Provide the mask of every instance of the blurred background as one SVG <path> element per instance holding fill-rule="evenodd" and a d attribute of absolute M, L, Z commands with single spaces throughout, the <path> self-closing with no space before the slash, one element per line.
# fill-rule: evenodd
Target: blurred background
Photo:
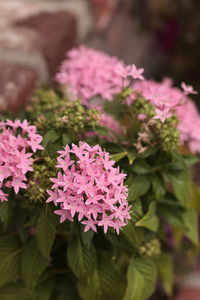
<path fill-rule="evenodd" d="M 0 0 L 0 111 L 10 110 L 16 113 L 20 110 L 21 105 L 27 101 L 35 87 L 52 82 L 59 65 L 65 56 L 65 52 L 75 46 L 82 44 L 104 51 L 111 55 L 117 56 L 127 63 L 134 63 L 139 67 L 145 67 L 145 77 L 160 80 L 164 77 L 172 77 L 177 86 L 182 80 L 194 86 L 195 90 L 199 90 L 200 66 L 200 0 L 75 0 Z"/>

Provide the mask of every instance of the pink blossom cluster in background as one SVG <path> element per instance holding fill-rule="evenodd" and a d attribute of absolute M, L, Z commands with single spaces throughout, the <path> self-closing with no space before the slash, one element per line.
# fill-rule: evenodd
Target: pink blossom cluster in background
<path fill-rule="evenodd" d="M 85 225 L 85 231 L 88 231 L 90 228 L 96 232 L 96 226 L 103 226 L 106 234 L 108 227 L 113 227 L 118 233 L 121 227 L 126 225 L 126 221 L 131 218 L 129 212 L 130 208 L 127 201 L 128 190 L 124 183 L 126 175 L 120 172 L 119 167 L 117 168 L 113 167 L 114 161 L 110 159 L 109 153 L 103 151 L 99 145 L 91 146 L 84 142 L 79 142 L 79 146 L 72 144 L 72 148 L 71 150 L 67 144 L 63 151 L 59 151 L 58 163 L 57 167 L 61 169 L 56 178 L 50 178 L 53 183 L 52 190 L 48 190 L 49 197 L 47 202 L 53 201 L 55 205 L 60 204 L 60 209 L 55 211 L 55 213 L 61 216 L 61 222 L 67 219 L 72 221 L 76 213 L 78 216 L 78 220 Z"/>
<path fill-rule="evenodd" d="M 81 97 L 84 105 L 89 105 L 88 100 L 98 95 L 102 97 L 107 100 L 112 100 L 114 94 L 116 94 L 120 92 L 122 85 L 122 80 L 121 75 L 114 71 L 117 64 L 124 65 L 117 58 L 109 56 L 99 51 L 89 49 L 84 46 L 80 47 L 72 50 L 67 53 L 67 58 L 62 64 L 60 68 L 59 72 L 56 76 L 56 81 L 61 84 L 65 84 L 69 85 L 69 90 L 73 94 L 75 98 Z"/>
<path fill-rule="evenodd" d="M 169 79 L 166 79 L 161 82 L 156 82 L 152 80 L 147 80 L 135 82 L 133 85 L 134 92 L 138 92 L 142 94 L 144 98 L 148 99 L 155 106 L 156 118 L 160 118 L 162 122 L 173 113 L 175 113 L 179 120 L 179 124 L 178 126 L 180 133 L 180 140 L 182 144 L 187 143 L 187 144 L 192 152 L 200 152 L 200 115 L 195 105 L 192 101 L 188 96 L 190 94 L 196 94 L 196 91 L 193 90 L 192 86 L 188 86 L 184 83 L 180 84 L 183 90 L 173 86 L 173 82 Z M 135 96 L 131 97 L 133 98 L 129 98 L 129 104 L 133 101 Z"/>
<path fill-rule="evenodd" d="M 42 140 L 42 137 L 36 133 L 36 127 L 29 125 L 25 119 L 22 123 L 20 120 L 16 120 L 13 122 L 10 120 L 0 122 L 0 201 L 7 201 L 7 195 L 3 190 L 6 188 L 14 188 L 15 193 L 17 194 L 20 188 L 27 189 L 26 180 L 26 176 L 25 176 L 28 171 L 33 171 L 32 166 L 32 161 L 31 157 L 36 150 L 40 150 L 44 148 L 40 144 Z"/>
<path fill-rule="evenodd" d="M 196 94 L 192 86 L 188 86 L 184 83 L 181 84 L 182 90 L 173 86 L 172 79 L 165 79 L 161 82 L 156 82 L 153 80 L 143 80 L 143 69 L 137 69 L 135 65 L 127 66 L 115 57 L 111 57 L 101 52 L 82 46 L 68 52 L 67 58 L 62 64 L 56 78 L 58 83 L 67 85 L 69 89 L 75 97 L 81 97 L 84 105 L 91 107 L 93 106 L 91 99 L 99 95 L 105 100 L 112 101 L 115 94 L 120 93 L 123 87 L 131 84 L 134 93 L 127 98 L 127 103 L 130 105 L 137 96 L 138 92 L 146 99 L 150 101 L 155 106 L 155 115 L 154 119 L 159 119 L 163 123 L 175 113 L 179 120 L 179 127 L 181 139 L 181 143 L 187 143 L 192 152 L 200 152 L 200 116 L 195 106 L 188 97 L 189 94 Z M 118 123 L 111 117 L 109 121 L 109 115 L 104 114 L 101 121 L 101 125 L 110 128 L 119 133 Z M 139 117 L 145 119 L 142 113 Z"/>
<path fill-rule="evenodd" d="M 185 98 L 185 94 L 178 88 L 172 86 L 172 82 L 171 79 L 165 79 L 160 83 L 153 80 L 145 80 L 141 82 L 135 82 L 132 87 L 134 91 L 135 92 L 139 92 L 144 98 L 148 100 L 154 105 L 155 109 L 156 116 L 153 118 L 157 119 L 160 119 L 162 123 L 166 120 L 164 119 L 171 117 L 174 110 L 177 106 L 184 102 Z M 135 93 L 128 98 L 128 104 L 131 104 L 134 100 L 136 96 Z"/>
<path fill-rule="evenodd" d="M 143 74 L 143 69 L 137 69 L 135 65 L 127 66 L 121 61 L 115 57 L 111 57 L 102 52 L 91 49 L 84 46 L 81 46 L 68 52 L 66 60 L 62 64 L 59 71 L 56 75 L 56 81 L 60 84 L 68 85 L 68 90 L 73 94 L 74 98 L 80 97 L 84 105 L 90 106 L 90 100 L 96 96 L 101 96 L 104 100 L 112 101 L 114 95 L 118 94 L 121 90 L 125 80 L 128 76 L 134 79 L 143 79 L 142 72 Z"/>
<path fill-rule="evenodd" d="M 103 127 L 109 128 L 108 129 L 113 131 L 119 135 L 120 135 L 120 126 L 118 122 L 113 118 L 114 117 L 104 112 L 102 112 L 100 121 L 100 125 Z"/>
<path fill-rule="evenodd" d="M 180 122 L 179 123 L 178 127 L 180 132 L 180 139 L 182 144 L 186 143 L 191 151 L 191 152 L 196 153 L 196 152 L 200 153 L 200 115 L 195 104 L 192 101 L 188 99 L 186 103 L 184 105 L 180 106 L 177 107 L 176 113 Z"/>

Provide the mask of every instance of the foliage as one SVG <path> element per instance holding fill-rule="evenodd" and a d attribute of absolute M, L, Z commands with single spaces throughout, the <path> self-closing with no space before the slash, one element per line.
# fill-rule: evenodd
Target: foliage
<path fill-rule="evenodd" d="M 0 298 L 4 300 L 27 299 L 40 299 L 49 300 L 53 299 L 114 300 L 144 300 L 149 298 L 157 288 L 162 289 L 169 297 L 173 293 L 173 264 L 176 253 L 185 247 L 185 243 L 176 243 L 178 234 L 180 240 L 185 242 L 188 248 L 198 247 L 198 215 L 200 208 L 200 191 L 192 182 L 189 166 L 197 161 L 195 155 L 183 155 L 179 150 L 178 118 L 173 114 L 163 122 L 159 119 L 154 118 L 156 114 L 153 105 L 147 100 L 138 96 L 132 104 L 128 105 L 126 101 L 130 94 L 130 89 L 124 86 L 121 93 L 117 95 L 111 105 L 105 105 L 106 112 L 112 114 L 121 127 L 121 132 L 113 134 L 112 128 L 102 127 L 100 123 L 101 113 L 83 105 L 79 101 L 71 102 L 58 91 L 48 90 L 38 90 L 24 117 L 37 124 L 38 133 L 43 136 L 43 150 L 34 153 L 32 164 L 33 171 L 27 175 L 27 189 L 19 191 L 17 195 L 6 186 L 5 190 L 8 194 L 8 201 L 0 201 Z M 100 159 L 92 146 L 99 144 L 105 153 L 110 153 L 108 162 L 113 165 L 112 171 L 123 177 L 118 168 L 126 174 L 126 185 L 129 191 L 127 200 L 130 207 L 130 217 L 120 228 L 119 234 L 115 233 L 113 223 L 108 223 L 108 231 L 97 226 L 97 232 L 84 228 L 80 215 L 71 213 L 67 221 L 60 223 L 58 217 L 54 212 L 58 208 L 65 210 L 65 202 L 71 195 L 64 194 L 69 190 L 65 186 L 67 174 L 61 175 L 62 168 L 68 169 L 64 164 L 75 164 L 78 175 L 85 176 L 84 165 L 78 167 L 79 152 L 78 143 L 83 138 L 91 147 L 91 161 Z M 49 204 L 49 191 L 53 190 L 52 182 L 64 188 L 58 190 L 59 197 L 55 198 Z M 76 151 L 62 155 L 67 144 Z M 112 210 L 101 213 L 109 218 Z M 140 119 L 142 112 L 147 116 L 144 120 Z M 105 203 L 100 198 L 101 208 L 105 207 Z M 79 157 L 84 157 L 86 152 L 82 152 Z M 87 190 L 83 199 L 87 201 Z M 92 185 L 97 184 L 97 176 Z M 108 190 L 112 194 L 110 182 Z M 113 195 L 106 200 L 112 201 Z M 110 173 L 102 172 L 103 176 Z M 124 217 L 120 216 L 123 223 Z"/>

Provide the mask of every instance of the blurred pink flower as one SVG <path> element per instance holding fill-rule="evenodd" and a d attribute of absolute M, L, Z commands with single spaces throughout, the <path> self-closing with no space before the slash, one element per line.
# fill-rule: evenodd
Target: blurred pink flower
<path fill-rule="evenodd" d="M 181 86 L 185 94 L 186 95 L 193 94 L 197 94 L 197 90 L 196 92 L 191 85 L 187 85 L 183 82 L 182 81 Z"/>
<path fill-rule="evenodd" d="M 120 92 L 124 83 L 126 78 L 131 76 L 134 79 L 143 79 L 142 72 L 143 74 L 143 69 L 137 69 L 135 65 L 127 66 L 121 61 L 115 57 L 112 57 L 102 52 L 82 46 L 78 47 L 68 52 L 66 58 L 61 65 L 59 71 L 56 75 L 55 79 L 58 83 L 66 86 L 66 91 L 72 93 L 74 98 L 80 97 L 84 105 L 90 106 L 90 100 L 97 96 L 101 96 L 103 100 L 112 101 L 114 96 Z"/>
<path fill-rule="evenodd" d="M 155 108 L 156 117 L 155 115 L 153 119 L 160 119 L 162 123 L 164 123 L 166 119 L 172 116 L 172 113 L 168 110 L 170 109 L 166 107 L 163 109 L 161 109 Z"/>
<path fill-rule="evenodd" d="M 174 113 L 177 117 L 179 121 L 178 128 L 180 132 L 180 140 L 183 145 L 185 142 L 193 153 L 200 152 L 200 115 L 194 103 L 188 98 L 187 94 L 192 93 L 196 93 L 191 86 L 188 86 L 184 83 L 181 84 L 183 91 L 178 88 L 173 86 L 173 83 L 171 79 L 165 79 L 161 82 L 156 82 L 152 80 L 147 80 L 135 82 L 133 85 L 133 90 L 138 93 L 142 94 L 142 96 L 150 101 L 155 107 L 156 116 L 153 118 L 159 119 L 163 122 Z M 129 106 L 135 99 L 135 97 L 131 97 L 129 100 Z"/>

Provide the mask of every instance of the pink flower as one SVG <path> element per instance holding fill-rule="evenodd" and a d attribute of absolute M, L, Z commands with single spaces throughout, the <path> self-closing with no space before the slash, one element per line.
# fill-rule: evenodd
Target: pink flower
<path fill-rule="evenodd" d="M 144 76 L 143 78 L 142 74 L 144 71 L 144 69 L 143 68 L 137 69 L 135 65 L 136 64 L 131 65 L 130 68 L 129 74 L 133 79 L 137 79 L 144 80 Z"/>
<path fill-rule="evenodd" d="M 143 74 L 143 69 L 136 69 L 135 65 L 127 66 L 121 61 L 115 57 L 112 57 L 102 52 L 92 49 L 90 49 L 85 46 L 81 46 L 78 48 L 68 51 L 66 60 L 64 60 L 60 67 L 59 71 L 56 75 L 55 79 L 58 83 L 63 85 L 63 88 L 69 97 L 71 93 L 72 98 L 80 97 L 83 104 L 89 106 L 91 105 L 90 100 L 95 97 L 99 96 L 105 100 L 112 101 L 114 96 L 121 91 L 123 82 L 127 85 L 126 81 L 127 77 L 131 77 L 134 79 L 143 79 L 142 72 Z"/>
<path fill-rule="evenodd" d="M 7 195 L 2 191 L 5 187 L 9 188 L 13 187 L 16 194 L 18 193 L 20 188 L 27 189 L 26 179 L 27 180 L 25 175 L 29 171 L 33 171 L 32 166 L 32 159 L 31 157 L 37 149 L 44 149 L 40 144 L 42 137 L 36 133 L 36 126 L 30 126 L 26 119 L 22 122 L 19 120 L 12 121 L 8 120 L 4 122 L 2 120 L 0 123 L 0 199 L 2 202 L 7 200 Z"/>
<path fill-rule="evenodd" d="M 79 146 L 72 144 L 72 148 L 71 150 L 67 144 L 64 150 L 59 152 L 58 162 L 62 157 L 62 162 L 59 166 L 61 170 L 58 174 L 57 178 L 52 178 L 51 181 L 53 182 L 52 191 L 48 190 L 49 197 L 47 202 L 53 201 L 56 205 L 60 205 L 60 209 L 55 212 L 61 216 L 61 222 L 67 219 L 73 221 L 74 216 L 77 214 L 80 222 L 85 225 L 85 231 L 88 231 L 90 228 L 96 232 L 96 226 L 103 226 L 106 234 L 108 227 L 113 227 L 119 234 L 119 229 L 123 226 L 125 226 L 127 221 L 130 217 L 129 211 L 130 207 L 126 199 L 128 194 L 127 188 L 124 184 L 125 174 L 119 172 L 119 168 L 113 168 L 114 162 L 110 158 L 109 153 L 103 151 L 99 145 L 91 146 L 84 142 L 79 142 Z"/>
<path fill-rule="evenodd" d="M 181 86 L 186 96 L 190 94 L 197 94 L 197 90 L 196 92 L 191 85 L 187 85 L 183 82 L 182 81 Z"/>
<path fill-rule="evenodd" d="M 139 114 L 138 116 L 138 119 L 142 121 L 146 119 L 147 115 L 142 113 L 143 114 Z"/>
<path fill-rule="evenodd" d="M 90 221 L 89 219 L 85 221 L 80 222 L 85 225 L 86 225 L 85 228 L 85 230 L 83 231 L 87 232 L 90 228 L 94 231 L 96 232 L 97 231 L 95 223 L 96 225 L 97 222 L 96 221 L 91 219 Z"/>
<path fill-rule="evenodd" d="M 155 115 L 153 119 L 160 119 L 162 123 L 164 123 L 166 119 L 172 116 L 172 114 L 169 110 L 169 108 L 164 108 L 163 110 L 161 109 L 155 108 L 156 116 Z"/>
<path fill-rule="evenodd" d="M 126 78 L 130 75 L 130 71 L 131 67 L 130 66 L 126 66 L 122 63 L 118 63 L 115 68 L 115 73 L 119 75 L 124 79 Z"/>
<path fill-rule="evenodd" d="M 1 189 L 0 187 L 0 198 L 1 202 L 8 201 L 7 196 L 9 195 L 5 193 L 1 190 Z M 1 188 L 1 184 L 0 186 Z"/>
<path fill-rule="evenodd" d="M 165 79 L 161 82 L 156 82 L 152 80 L 147 80 L 135 82 L 133 85 L 133 90 L 141 94 L 145 98 L 150 101 L 155 108 L 156 116 L 153 118 L 160 119 L 163 123 L 166 118 L 170 117 L 172 113 L 176 115 L 179 121 L 178 128 L 180 132 L 180 140 L 181 144 L 186 143 L 189 147 L 192 152 L 200 152 L 200 115 L 194 103 L 186 96 L 190 93 L 196 93 L 191 86 L 188 86 L 184 83 L 181 84 L 183 91 L 178 88 L 173 86 L 173 83 L 171 79 Z M 135 96 L 128 99 L 130 105 L 135 100 Z"/>

